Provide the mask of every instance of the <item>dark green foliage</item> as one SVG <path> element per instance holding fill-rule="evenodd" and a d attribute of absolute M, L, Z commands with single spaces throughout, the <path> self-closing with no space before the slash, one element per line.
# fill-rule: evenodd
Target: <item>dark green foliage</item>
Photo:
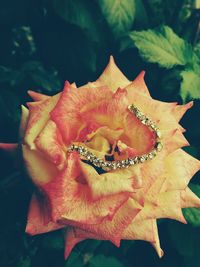
<path fill-rule="evenodd" d="M 191 0 L 171 0 L 167 1 L 155 0 L 125 0 L 119 1 L 107 0 L 21 0 L 17 1 L 3 0 L 0 4 L 0 28 L 1 32 L 0 55 L 0 142 L 17 142 L 20 116 L 20 105 L 30 100 L 26 93 L 28 89 L 53 95 L 62 89 L 65 80 L 74 81 L 79 85 L 96 79 L 107 63 L 110 54 L 114 55 L 117 63 L 129 79 L 133 79 L 141 70 L 146 69 L 146 81 L 153 97 L 165 101 L 176 101 L 181 104 L 194 99 L 195 104 L 182 121 L 182 126 L 188 130 L 186 136 L 191 144 L 191 148 L 186 148 L 187 152 L 199 158 L 200 154 L 200 128 L 198 124 L 200 116 L 200 48 L 199 25 L 200 10 L 199 1 Z M 24 233 L 27 211 L 32 189 L 25 174 L 14 165 L 11 157 L 1 152 L 0 157 L 1 162 L 0 179 L 0 267 L 80 267 L 84 266 L 89 267 L 152 267 L 195 267 L 200 266 L 199 248 L 200 232 L 200 211 L 195 208 L 184 209 L 183 213 L 189 225 L 185 225 L 167 220 L 160 220 L 159 229 L 161 240 L 161 244 L 166 254 L 161 261 L 149 244 L 141 241 L 122 241 L 120 249 L 106 241 L 87 240 L 81 243 L 76 247 L 67 261 L 63 260 L 63 239 L 61 231 L 34 237 L 29 237 Z M 191 189 L 200 196 L 199 174 L 192 179 Z"/>

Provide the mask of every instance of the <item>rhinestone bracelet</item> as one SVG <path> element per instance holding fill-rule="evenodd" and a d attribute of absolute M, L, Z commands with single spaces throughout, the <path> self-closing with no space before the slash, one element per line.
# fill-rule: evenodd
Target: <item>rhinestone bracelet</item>
<path fill-rule="evenodd" d="M 95 166 L 101 168 L 106 171 L 109 171 L 119 169 L 127 168 L 136 164 L 143 163 L 148 160 L 150 160 L 154 158 L 157 154 L 158 151 L 159 153 L 162 149 L 161 137 L 161 133 L 159 129 L 156 124 L 136 107 L 136 106 L 132 104 L 128 106 L 128 110 L 133 114 L 135 115 L 137 119 L 141 121 L 141 123 L 149 127 L 149 129 L 155 133 L 156 137 L 156 141 L 154 146 L 152 150 L 149 152 L 145 154 L 122 160 L 116 161 L 108 161 L 98 157 L 94 154 L 87 148 L 85 146 L 81 145 L 72 144 L 68 149 L 69 152 L 76 151 L 86 160 L 93 164 Z"/>

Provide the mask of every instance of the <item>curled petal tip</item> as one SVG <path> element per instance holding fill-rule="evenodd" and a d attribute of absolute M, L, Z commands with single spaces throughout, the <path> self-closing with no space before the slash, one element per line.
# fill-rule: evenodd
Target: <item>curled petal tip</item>
<path fill-rule="evenodd" d="M 40 101 L 50 98 L 50 97 L 44 94 L 36 92 L 32 90 L 28 90 L 27 92 L 30 97 L 35 101 Z"/>
<path fill-rule="evenodd" d="M 162 258 L 164 256 L 164 252 L 161 248 L 159 255 L 158 253 L 159 258 Z"/>
<path fill-rule="evenodd" d="M 114 62 L 114 58 L 113 55 L 110 55 L 110 61 L 109 59 L 110 62 Z"/>
<path fill-rule="evenodd" d="M 70 90 L 71 86 L 70 82 L 67 80 L 66 80 L 64 84 L 64 87 L 63 92 L 66 92 Z"/>
<path fill-rule="evenodd" d="M 188 223 L 183 215 L 180 217 L 180 222 L 184 224 L 188 224 Z"/>
<path fill-rule="evenodd" d="M 143 78 L 144 78 L 146 71 L 144 70 L 140 72 L 139 76 Z"/>
<path fill-rule="evenodd" d="M 68 80 L 65 81 L 65 86 L 70 86 L 70 84 Z"/>
<path fill-rule="evenodd" d="M 190 101 L 188 104 L 189 108 L 190 108 L 194 105 L 194 101 Z"/>

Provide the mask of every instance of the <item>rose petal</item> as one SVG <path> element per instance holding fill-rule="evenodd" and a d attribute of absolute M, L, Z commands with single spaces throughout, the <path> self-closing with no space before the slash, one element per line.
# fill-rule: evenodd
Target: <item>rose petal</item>
<path fill-rule="evenodd" d="M 155 220 L 153 219 L 142 220 L 136 221 L 135 222 L 135 218 L 128 226 L 124 231 L 122 235 L 122 238 L 126 240 L 142 240 L 150 242 L 155 242 L 155 236 L 154 229 L 153 225 Z"/>
<path fill-rule="evenodd" d="M 142 187 L 138 189 L 135 193 L 132 194 L 132 197 L 136 200 L 143 206 L 148 192 L 157 180 L 158 179 L 160 179 L 160 177 L 162 174 L 164 170 L 164 166 L 163 162 L 164 156 L 161 151 L 160 154 L 155 157 L 152 161 L 146 161 L 146 162 L 136 167 L 139 168 L 138 173 L 139 177 L 141 177 L 142 181 Z"/>
<path fill-rule="evenodd" d="M 114 130 L 112 129 L 107 126 L 103 126 L 103 127 L 98 128 L 96 131 L 91 133 L 87 135 L 87 139 L 89 140 L 96 135 L 100 135 L 107 139 L 108 140 L 110 144 L 112 144 L 117 141 L 123 132 L 123 129 L 119 129 L 121 128 Z"/>
<path fill-rule="evenodd" d="M 108 154 L 110 149 L 110 145 L 108 140 L 104 137 L 101 135 L 97 133 L 91 139 L 91 140 L 86 143 L 86 147 L 88 147 L 90 151 L 96 155 L 97 156 L 104 159 L 106 154 Z"/>
<path fill-rule="evenodd" d="M 196 195 L 187 187 L 183 190 L 181 190 L 181 206 L 182 208 L 193 207 L 198 207 L 196 208 L 200 207 L 200 198 Z"/>
<path fill-rule="evenodd" d="M 29 108 L 29 119 L 26 131 L 24 141 L 25 139 L 25 143 L 29 145 L 31 149 L 35 149 L 35 146 L 34 141 L 37 136 L 43 128 L 49 119 L 50 118 L 49 114 L 50 112 L 55 106 L 58 100 L 59 96 L 60 95 L 56 95 L 46 100 L 36 102 L 32 102 L 28 104 Z"/>
<path fill-rule="evenodd" d="M 160 246 L 160 242 L 158 232 L 157 224 L 156 220 L 153 220 L 154 223 L 153 224 L 154 231 L 155 241 L 150 243 L 152 244 L 152 245 L 155 249 L 157 253 L 160 258 L 164 255 L 164 253 Z"/>
<path fill-rule="evenodd" d="M 35 101 L 39 101 L 48 99 L 51 97 L 46 95 L 30 90 L 28 90 L 28 93 L 31 98 Z"/>
<path fill-rule="evenodd" d="M 179 122 L 187 110 L 191 108 L 193 105 L 193 101 L 190 102 L 184 105 L 176 105 L 174 108 L 174 112 L 173 114 L 177 121 Z"/>
<path fill-rule="evenodd" d="M 155 195 L 156 204 L 147 201 L 144 203 L 144 207 L 135 219 L 135 221 L 150 219 L 167 218 L 177 220 L 183 223 L 186 223 L 182 213 L 181 206 L 180 192 L 179 190 L 176 190 L 172 191 L 161 193 L 156 196 Z"/>
<path fill-rule="evenodd" d="M 100 199 L 96 201 L 92 200 L 91 191 L 89 187 L 86 182 L 86 179 L 84 175 L 81 171 L 78 155 L 75 153 L 70 153 L 68 160 L 68 167 L 64 170 L 53 180 L 49 183 L 45 185 L 43 189 L 44 189 L 50 201 L 52 210 L 52 217 L 54 221 L 60 220 L 68 222 L 73 225 L 77 225 L 85 223 L 90 224 L 100 223 L 105 218 L 112 218 L 118 208 L 127 200 L 128 196 L 123 194 L 119 194 Z"/>
<path fill-rule="evenodd" d="M 188 154 L 181 149 L 179 149 L 170 154 L 165 160 L 165 177 L 167 178 L 164 185 L 163 190 L 167 191 L 170 190 L 185 189 L 193 175 L 200 169 L 200 163 L 199 161 Z"/>
<path fill-rule="evenodd" d="M 23 158 L 24 158 L 26 168 L 29 175 L 32 180 L 36 185 L 41 186 L 46 183 L 50 181 L 55 178 L 58 174 L 58 171 L 56 167 L 43 156 L 43 154 L 35 150 L 30 150 L 28 146 L 24 145 L 22 145 Z"/>
<path fill-rule="evenodd" d="M 160 249 L 160 245 L 158 233 L 157 224 L 155 219 L 139 220 L 138 221 L 134 219 L 131 224 L 127 227 L 123 233 L 123 239 L 130 240 L 143 240 L 149 242 L 153 245 L 157 252 L 160 257 L 164 256 L 163 255 L 163 252 L 161 248 Z M 137 217 L 139 214 L 135 217 L 137 218 Z"/>
<path fill-rule="evenodd" d="M 80 238 L 75 236 L 74 228 L 72 227 L 68 227 L 65 232 L 65 247 L 64 256 L 65 260 L 68 258 L 72 250 L 76 244 L 86 239 L 87 238 Z"/>
<path fill-rule="evenodd" d="M 100 77 L 93 83 L 96 86 L 106 85 L 108 88 L 114 92 L 120 87 L 121 88 L 123 88 L 127 86 L 130 82 L 124 75 L 121 71 L 117 66 L 112 56 L 110 56 L 110 60 L 107 66 L 104 70 Z"/>
<path fill-rule="evenodd" d="M 53 121 L 49 120 L 44 128 L 40 133 L 38 137 L 36 138 L 35 143 L 38 149 L 45 154 L 46 157 L 60 169 L 63 169 L 66 165 L 67 164 L 66 160 L 66 156 L 64 150 L 64 146 L 62 138 L 57 128 L 55 123 Z"/>
<path fill-rule="evenodd" d="M 127 193 L 132 192 L 134 191 L 133 187 L 135 171 L 134 169 L 129 169 L 123 170 L 119 170 L 112 172 L 106 173 L 99 175 L 92 166 L 89 165 L 84 163 L 81 163 L 81 168 L 85 178 L 87 181 L 89 187 L 90 187 L 93 200 L 94 199 L 99 199 L 106 196 L 122 193 Z"/>
<path fill-rule="evenodd" d="M 149 91 L 144 80 L 145 72 L 146 71 L 142 71 L 126 88 L 126 90 L 133 90 L 145 95 L 146 96 L 151 98 Z"/>
<path fill-rule="evenodd" d="M 63 225 L 60 225 L 51 221 L 51 218 L 48 209 L 47 203 L 45 203 L 45 201 L 41 196 L 40 198 L 34 194 L 33 193 L 29 208 L 28 218 L 25 232 L 31 235 L 35 235 L 52 231 L 62 228 L 63 228 Z"/>
<path fill-rule="evenodd" d="M 113 130 L 116 130 L 124 128 L 123 127 L 124 120 L 127 113 L 127 108 L 128 104 L 127 100 L 125 96 L 127 95 L 126 91 L 121 89 L 118 89 L 113 95 L 109 90 L 110 97 L 106 97 L 103 101 L 101 101 L 90 110 L 86 110 L 82 113 L 82 117 L 88 122 L 96 122 L 96 124 L 100 127 L 105 126 Z"/>
<path fill-rule="evenodd" d="M 55 108 L 51 113 L 51 119 L 55 122 L 61 133 L 66 144 L 70 144 L 72 140 L 75 141 L 81 141 L 85 139 L 86 135 L 99 127 L 95 120 L 87 120 L 82 114 L 86 112 L 86 111 L 91 112 L 91 110 L 104 100 L 109 99 L 112 95 L 108 88 L 104 87 L 99 88 L 95 90 L 91 90 L 90 88 L 83 88 L 79 91 L 80 90 L 73 90 L 69 83 L 66 81 L 64 89 L 58 102 Z"/>
<path fill-rule="evenodd" d="M 134 115 L 129 112 L 127 115 L 126 120 L 124 123 L 124 133 L 121 137 L 120 140 L 127 145 L 137 151 L 137 155 L 141 155 L 151 151 L 155 144 L 155 135 L 147 126 L 142 124 Z"/>
<path fill-rule="evenodd" d="M 92 233 L 90 232 L 77 227 L 74 227 L 74 233 L 77 238 L 91 239 L 104 240 L 106 239 L 102 239 L 102 237 L 97 235 L 97 234 Z"/>
<path fill-rule="evenodd" d="M 175 129 L 171 131 L 163 131 L 163 150 L 165 152 L 166 156 L 171 153 L 177 150 L 178 149 L 189 145 L 188 141 L 187 140 L 183 135 L 181 130 L 179 129 Z"/>
<path fill-rule="evenodd" d="M 99 239 L 109 240 L 117 246 L 119 246 L 120 245 L 120 241 L 122 238 L 124 230 L 125 230 L 135 217 L 141 209 L 141 207 L 137 202 L 132 199 L 130 199 L 124 203 L 117 211 L 112 220 L 105 219 L 102 223 L 94 225 L 86 225 L 84 224 L 80 226 L 80 228 L 93 234 Z"/>

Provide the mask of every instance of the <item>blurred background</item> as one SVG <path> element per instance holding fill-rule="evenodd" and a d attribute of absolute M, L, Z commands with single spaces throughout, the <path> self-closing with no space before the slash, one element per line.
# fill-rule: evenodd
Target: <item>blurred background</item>
<path fill-rule="evenodd" d="M 142 70 L 146 70 L 145 80 L 153 97 L 163 101 L 177 102 L 181 104 L 194 99 L 195 105 L 185 116 L 182 122 L 183 127 L 187 129 L 186 136 L 192 146 L 185 149 L 193 156 L 200 159 L 200 128 L 199 124 L 200 112 L 200 45 L 200 1 L 190 0 L 92 0 L 0 0 L 0 142 L 17 142 L 20 116 L 20 105 L 30 100 L 27 94 L 28 89 L 53 95 L 62 89 L 64 81 L 76 82 L 78 86 L 96 79 L 108 62 L 111 53 L 121 69 L 131 81 Z M 32 189 L 22 171 L 14 165 L 12 156 L 0 152 L 0 210 L 1 214 L 0 227 L 0 267 L 40 267 L 60 267 L 64 266 L 69 267 L 124 267 L 170 267 L 195 267 L 200 266 L 200 210 L 193 208 L 182 211 L 189 225 L 182 225 L 176 221 L 159 220 L 159 229 L 161 245 L 165 252 L 165 256 L 160 260 L 149 244 L 141 241 L 123 241 L 119 249 L 115 248 L 111 243 L 92 240 L 85 241 L 78 245 L 72 253 L 68 261 L 63 260 L 63 243 L 62 236 L 59 231 L 34 237 L 28 237 L 24 232 L 27 211 Z M 191 180 L 191 189 L 200 196 L 199 174 Z"/>

